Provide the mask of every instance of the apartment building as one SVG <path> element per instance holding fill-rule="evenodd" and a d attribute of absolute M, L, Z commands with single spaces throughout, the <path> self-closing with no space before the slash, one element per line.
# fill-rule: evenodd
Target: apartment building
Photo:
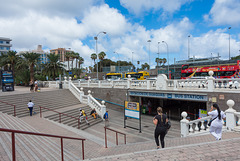
<path fill-rule="evenodd" d="M 12 44 L 10 44 L 11 41 L 13 41 L 9 38 L 0 37 L 0 54 L 3 53 L 8 53 L 6 52 L 10 51 L 11 46 L 12 48 Z"/>
<path fill-rule="evenodd" d="M 67 61 L 65 55 L 67 52 L 71 52 L 70 48 L 68 49 L 70 50 L 68 50 L 64 48 L 57 48 L 59 49 L 54 49 L 50 50 L 50 53 L 54 53 L 55 55 L 59 55 L 60 56 L 59 59 L 60 62 L 64 62 Z"/>

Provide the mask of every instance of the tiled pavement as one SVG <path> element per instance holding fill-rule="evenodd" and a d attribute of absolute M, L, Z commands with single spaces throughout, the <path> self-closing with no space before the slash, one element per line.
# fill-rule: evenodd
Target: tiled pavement
<path fill-rule="evenodd" d="M 144 142 L 136 143 L 129 143 L 131 138 L 127 138 L 127 145 L 123 145 L 115 146 L 112 144 L 110 144 L 109 148 L 104 148 L 104 141 L 102 137 L 97 144 L 95 136 L 74 128 L 69 127 L 65 127 L 64 125 L 59 126 L 57 123 L 53 123 L 35 116 L 31 118 L 30 117 L 22 118 L 29 124 L 39 131 L 45 133 L 61 135 L 76 137 L 83 137 L 87 139 L 85 146 L 85 158 L 88 160 L 140 160 L 148 161 L 163 160 L 169 161 L 188 160 L 230 160 L 240 160 L 240 133 L 234 132 L 224 132 L 223 136 L 221 141 L 215 141 L 213 136 L 209 134 L 195 137 L 179 138 L 166 138 L 165 140 L 166 148 L 158 150 L 156 150 L 156 146 L 153 139 L 148 138 Z M 73 142 L 67 139 L 64 143 L 64 148 L 66 148 L 81 158 L 81 143 L 77 142 Z"/>

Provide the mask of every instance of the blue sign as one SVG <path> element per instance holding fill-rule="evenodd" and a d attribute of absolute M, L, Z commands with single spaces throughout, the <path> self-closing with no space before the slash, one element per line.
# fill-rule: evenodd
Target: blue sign
<path fill-rule="evenodd" d="M 130 96 L 134 96 L 149 97 L 162 98 L 169 99 L 186 100 L 203 101 L 207 101 L 208 99 L 207 95 L 193 94 L 174 93 L 162 93 L 146 92 L 130 91 L 129 94 Z"/>

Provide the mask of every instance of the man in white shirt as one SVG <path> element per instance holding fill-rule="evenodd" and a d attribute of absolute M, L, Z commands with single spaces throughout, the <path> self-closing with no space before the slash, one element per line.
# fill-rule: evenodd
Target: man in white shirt
<path fill-rule="evenodd" d="M 28 108 L 30 112 L 30 116 L 32 116 L 32 114 L 34 103 L 30 100 L 27 105 L 28 105 Z"/>

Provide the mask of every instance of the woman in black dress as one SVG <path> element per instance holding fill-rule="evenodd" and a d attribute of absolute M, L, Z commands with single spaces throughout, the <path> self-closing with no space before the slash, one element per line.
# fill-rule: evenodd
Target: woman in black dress
<path fill-rule="evenodd" d="M 168 121 L 168 119 L 166 115 L 162 113 L 162 109 L 163 108 L 159 107 L 157 109 L 158 116 L 157 114 L 153 119 L 153 122 L 156 126 L 154 136 L 155 136 L 155 140 L 157 147 L 158 150 L 160 148 L 159 143 L 159 137 L 160 135 L 161 147 L 164 148 L 164 138 L 167 132 L 167 127 L 166 125 Z"/>

